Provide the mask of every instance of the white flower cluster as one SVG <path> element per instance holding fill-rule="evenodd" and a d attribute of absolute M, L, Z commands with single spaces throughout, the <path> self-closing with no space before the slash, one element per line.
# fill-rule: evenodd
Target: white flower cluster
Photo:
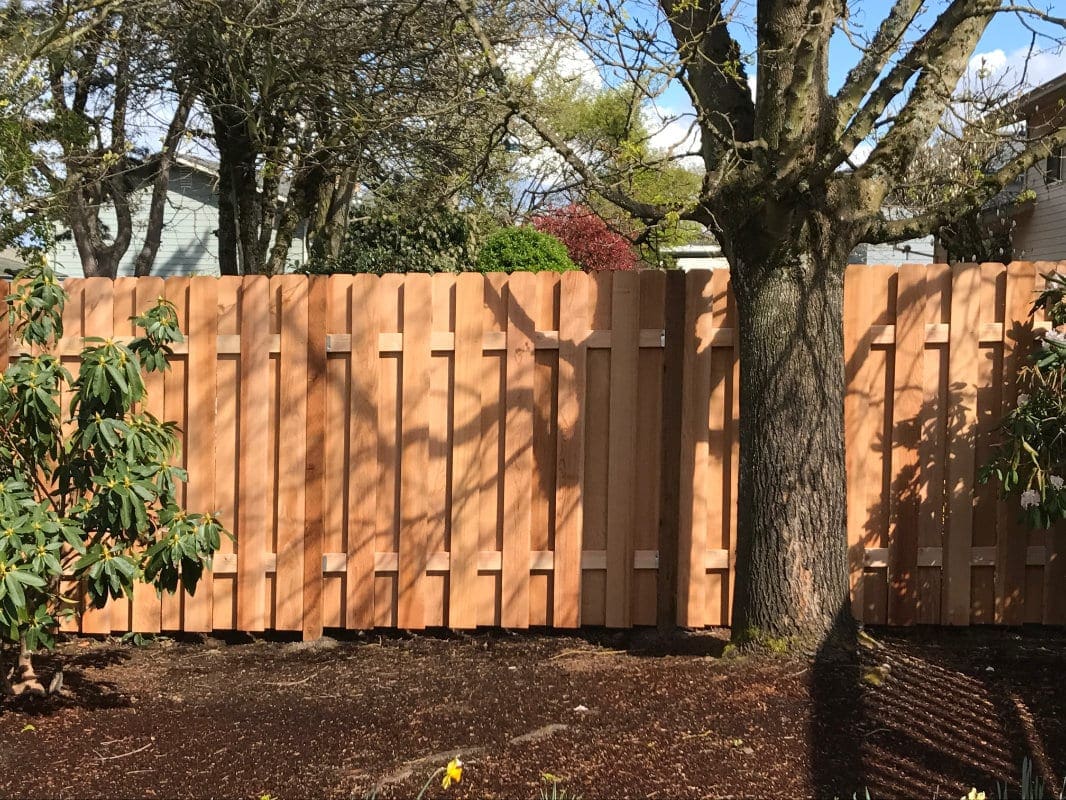
<path fill-rule="evenodd" d="M 1044 347 L 1046 350 L 1049 345 L 1055 345 L 1059 347 L 1066 347 L 1066 334 L 1058 331 L 1054 329 L 1050 329 L 1044 333 Z"/>
<path fill-rule="evenodd" d="M 1020 407 L 1025 405 L 1029 402 L 1030 396 L 1024 393 L 1019 393 L 1017 400 L 1017 405 Z"/>
<path fill-rule="evenodd" d="M 1020 499 L 1020 504 L 1022 509 L 1027 509 L 1038 506 L 1041 500 L 1039 491 L 1030 489 L 1022 492 Z"/>
<path fill-rule="evenodd" d="M 1066 482 L 1062 477 L 1055 475 L 1051 475 L 1047 478 L 1052 487 L 1057 490 L 1061 490 Z"/>

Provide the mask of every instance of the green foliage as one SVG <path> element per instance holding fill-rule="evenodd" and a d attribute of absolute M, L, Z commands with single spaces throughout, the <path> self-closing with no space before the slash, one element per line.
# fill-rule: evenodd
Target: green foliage
<path fill-rule="evenodd" d="M 1037 338 L 1038 346 L 1029 364 L 1020 371 L 1018 378 L 1019 395 L 1016 408 L 999 424 L 1003 438 L 989 463 L 982 468 L 979 476 L 982 482 L 995 479 L 1004 498 L 1017 496 L 1025 522 L 1033 529 L 1046 529 L 1066 516 L 1066 370 L 1066 276 L 1051 273 L 1045 276 L 1047 285 L 1034 304 L 1033 312 L 1043 309 L 1053 328 Z"/>
<path fill-rule="evenodd" d="M 415 209 L 399 212 L 391 212 L 373 208 L 353 212 L 355 217 L 349 225 L 342 250 L 337 259 L 312 259 L 304 271 L 315 274 L 334 274 L 409 272 L 454 272 L 468 269 L 473 260 L 471 224 L 464 214 L 446 208 L 425 212 Z"/>
<path fill-rule="evenodd" d="M 503 228 L 488 237 L 478 256 L 477 267 L 481 272 L 494 272 L 547 271 L 562 272 L 579 269 L 569 257 L 565 246 L 559 239 L 530 227 Z"/>
<path fill-rule="evenodd" d="M 641 240 L 641 256 L 650 263 L 658 263 L 661 249 L 694 241 L 703 229 L 699 224 L 680 220 L 676 211 L 692 206 L 698 198 L 702 183 L 702 173 L 667 158 L 665 153 L 650 148 L 650 132 L 641 114 L 640 101 L 647 93 L 631 85 L 603 91 L 591 96 L 563 90 L 556 92 L 546 103 L 545 115 L 559 134 L 580 152 L 588 154 L 589 165 L 605 183 L 616 187 L 635 200 L 676 210 L 650 228 L 645 221 L 636 219 L 592 192 L 582 200 L 615 229 L 622 232 L 631 240 Z"/>
<path fill-rule="evenodd" d="M 111 599 L 132 595 L 135 584 L 141 580 L 172 593 L 181 585 L 193 593 L 204 568 L 208 567 L 225 531 L 212 514 L 188 514 L 177 505 L 177 488 L 188 476 L 173 463 L 179 450 L 175 424 L 157 420 L 141 407 L 146 395 L 142 371 L 165 371 L 171 343 L 182 341 L 174 306 L 163 299 L 133 321 L 145 332 L 128 344 L 112 339 L 89 339 L 80 356 L 80 374 L 75 380 L 56 356 L 48 353 L 63 334 L 62 313 L 66 295 L 50 270 L 41 265 L 24 270 L 7 299 L 12 333 L 24 350 L 0 377 L 0 640 L 24 640 L 28 649 L 53 646 L 53 634 L 59 615 L 74 613 L 72 601 L 61 595 L 60 578 L 62 574 L 84 583 L 88 603 L 101 608 Z M 61 391 L 71 396 L 67 416 L 60 407 Z"/>

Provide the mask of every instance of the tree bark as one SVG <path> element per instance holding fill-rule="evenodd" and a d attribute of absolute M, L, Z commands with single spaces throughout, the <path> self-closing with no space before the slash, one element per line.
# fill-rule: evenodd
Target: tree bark
<path fill-rule="evenodd" d="M 233 194 L 233 184 L 231 170 L 224 154 L 220 159 L 218 191 L 218 254 L 220 275 L 240 275 L 239 262 L 237 252 L 236 221 L 236 211 Z"/>
<path fill-rule="evenodd" d="M 814 645 L 852 632 L 846 550 L 846 492 L 843 407 L 845 390 L 842 313 L 844 253 L 816 254 L 787 244 L 772 251 L 781 264 L 760 263 L 756 280 L 735 280 L 740 349 L 740 452 L 738 532 L 733 631 L 735 641 L 757 643 L 779 638 Z M 766 246 L 754 246 L 765 259 Z"/>
<path fill-rule="evenodd" d="M 142 277 L 150 274 L 160 245 L 163 226 L 163 218 L 169 189 L 171 169 L 176 157 L 179 142 L 186 129 L 186 124 L 196 95 L 190 88 L 186 88 L 181 94 L 167 131 L 157 165 L 149 207 L 146 233 L 141 249 L 135 260 L 134 270 L 135 276 Z"/>

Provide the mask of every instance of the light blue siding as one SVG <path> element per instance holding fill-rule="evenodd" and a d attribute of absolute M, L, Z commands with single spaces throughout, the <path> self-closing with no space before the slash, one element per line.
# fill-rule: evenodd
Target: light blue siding
<path fill-rule="evenodd" d="M 217 229 L 218 225 L 218 205 L 212 175 L 180 165 L 172 169 L 160 245 L 151 274 L 162 277 L 219 274 Z M 132 276 L 134 263 L 143 243 L 151 191 L 148 186 L 133 196 L 133 239 L 119 266 L 119 276 Z M 83 272 L 75 244 L 68 234 L 55 247 L 52 260 L 57 273 L 64 277 L 81 276 Z M 303 228 L 302 224 L 290 248 L 289 261 L 302 262 L 304 255 Z M 115 217 L 112 209 L 104 208 L 100 216 L 104 224 L 114 231 Z"/>

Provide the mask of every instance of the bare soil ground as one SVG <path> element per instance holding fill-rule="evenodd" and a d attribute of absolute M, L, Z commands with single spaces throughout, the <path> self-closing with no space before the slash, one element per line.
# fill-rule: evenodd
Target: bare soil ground
<path fill-rule="evenodd" d="M 1058 788 L 1066 762 L 1066 631 L 872 631 L 882 647 L 863 653 L 861 664 L 799 656 L 722 659 L 723 632 L 703 632 L 660 639 L 646 632 L 565 636 L 544 633 L 366 637 L 312 644 L 261 640 L 165 640 L 142 648 L 84 638 L 70 640 L 38 664 L 45 683 L 59 663 L 65 671 L 65 694 L 40 702 L 6 700 L 0 708 L 0 797 L 273 797 L 414 797 L 431 771 L 459 753 L 468 765 L 461 784 L 445 792 L 436 781 L 426 797 L 538 798 L 548 772 L 571 794 L 592 798 L 847 797 L 868 788 L 872 797 L 958 797 L 974 785 L 994 796 L 996 780 L 1016 779 L 1024 755 Z"/>

